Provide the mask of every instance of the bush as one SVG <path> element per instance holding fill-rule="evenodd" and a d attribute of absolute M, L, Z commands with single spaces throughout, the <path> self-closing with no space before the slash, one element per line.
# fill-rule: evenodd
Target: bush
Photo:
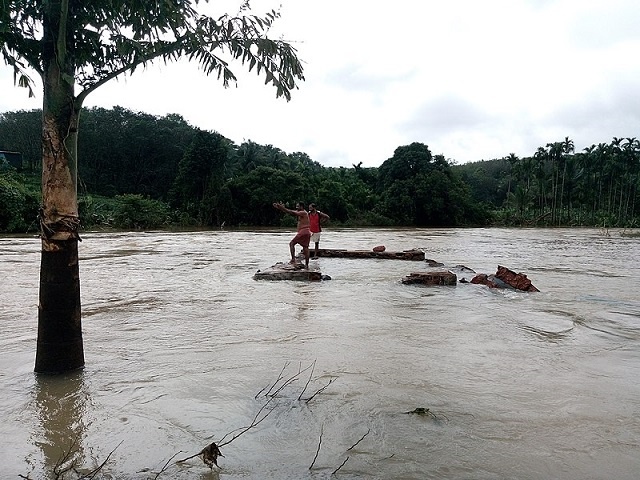
<path fill-rule="evenodd" d="M 24 182 L 15 171 L 5 170 L 0 173 L 0 231 L 4 233 L 25 233 L 31 231 L 37 231 L 38 227 L 37 219 L 40 202 L 39 197 L 39 193 L 31 191 L 24 186 Z"/>
<path fill-rule="evenodd" d="M 143 229 L 164 227 L 171 224 L 171 212 L 169 206 L 163 202 L 136 194 L 126 194 L 115 197 L 116 203 L 113 218 L 114 223 L 113 227 L 125 229 Z"/>
<path fill-rule="evenodd" d="M 96 227 L 112 227 L 114 222 L 114 213 L 117 203 L 114 199 L 104 197 L 88 195 L 84 195 L 78 198 L 78 207 L 81 224 L 84 229 Z"/>

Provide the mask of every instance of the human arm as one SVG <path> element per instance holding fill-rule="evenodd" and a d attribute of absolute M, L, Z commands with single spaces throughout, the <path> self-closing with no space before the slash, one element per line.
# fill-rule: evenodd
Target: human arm
<path fill-rule="evenodd" d="M 317 211 L 318 215 L 319 215 L 320 221 L 325 220 L 329 220 L 330 218 L 331 217 L 327 214 L 323 212 L 319 211 Z"/>
<path fill-rule="evenodd" d="M 273 202 L 273 207 L 283 212 L 298 216 L 298 212 L 297 211 L 286 208 L 283 202 Z"/>

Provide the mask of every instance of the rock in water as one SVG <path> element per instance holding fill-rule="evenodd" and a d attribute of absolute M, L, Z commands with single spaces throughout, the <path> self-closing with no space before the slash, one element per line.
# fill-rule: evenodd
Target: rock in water
<path fill-rule="evenodd" d="M 498 269 L 495 275 L 477 274 L 471 281 L 471 283 L 485 285 L 491 288 L 511 288 L 528 292 L 540 292 L 523 273 L 517 273 L 503 266 L 498 266 Z"/>
<path fill-rule="evenodd" d="M 402 281 L 403 284 L 412 284 L 435 285 L 457 285 L 457 275 L 448 271 L 437 271 L 435 272 L 414 272 L 405 277 Z"/>
<path fill-rule="evenodd" d="M 284 263 L 279 262 L 269 268 L 264 270 L 258 270 L 253 277 L 256 280 L 292 280 L 315 281 L 319 281 L 323 279 L 323 276 L 321 272 L 317 270 L 305 268 L 303 264 L 298 263 L 294 264 Z"/>

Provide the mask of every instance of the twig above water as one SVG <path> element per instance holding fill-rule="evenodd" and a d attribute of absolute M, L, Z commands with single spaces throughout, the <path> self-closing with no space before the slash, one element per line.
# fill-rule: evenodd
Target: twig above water
<path fill-rule="evenodd" d="M 348 455 L 343 462 L 330 474 L 333 475 L 336 473 L 346 464 L 350 457 Z"/>
<path fill-rule="evenodd" d="M 288 385 L 292 383 L 296 380 L 297 380 L 300 375 L 313 366 L 314 366 L 315 362 L 314 363 L 314 364 L 309 365 L 309 366 L 292 376 L 288 379 L 277 389 L 272 393 L 270 393 L 264 394 L 267 396 L 275 397 L 279 393 Z"/>
<path fill-rule="evenodd" d="M 156 475 L 153 480 L 157 480 L 161 474 L 165 471 L 170 463 L 180 452 L 176 453 L 169 458 L 162 468 Z"/>
<path fill-rule="evenodd" d="M 275 408 L 275 406 L 270 409 L 262 418 L 259 418 L 261 414 L 269 404 L 270 404 L 274 397 L 271 397 L 259 410 L 256 414 L 252 421 L 250 425 L 245 427 L 241 427 L 241 432 L 233 436 L 229 441 L 223 442 L 224 439 L 230 435 L 230 433 L 226 434 L 218 443 L 218 447 L 224 446 L 229 444 L 240 436 L 245 433 L 259 424 L 271 414 Z M 235 431 L 239 429 L 233 430 Z"/>
<path fill-rule="evenodd" d="M 351 451 L 354 448 L 370 433 L 370 429 L 368 429 L 368 431 L 363 435 L 362 436 L 357 442 L 347 449 L 347 451 Z"/>
<path fill-rule="evenodd" d="M 291 364 L 288 360 L 284 365 L 281 371 L 276 380 L 270 387 L 265 396 L 269 395 L 271 391 L 283 377 L 283 374 L 286 368 Z M 254 398 L 258 398 L 263 391 L 268 387 L 266 385 L 263 389 L 258 392 Z"/>
<path fill-rule="evenodd" d="M 314 397 L 326 389 L 330 384 L 334 382 L 336 378 L 331 378 L 329 382 L 323 387 L 316 391 L 312 396 L 305 400 L 305 403 L 309 403 Z"/>
<path fill-rule="evenodd" d="M 323 434 L 323 424 L 322 424 L 319 438 L 319 442 L 317 448 L 316 453 L 312 462 L 310 466 L 309 465 L 309 470 L 311 470 L 312 469 L 319 454 L 319 453 L 321 446 Z"/>
<path fill-rule="evenodd" d="M 298 401 L 300 401 L 302 396 L 306 390 L 312 378 L 313 374 L 315 368 L 316 360 L 314 360 L 310 374 L 308 379 L 302 391 L 298 397 Z"/>
<path fill-rule="evenodd" d="M 116 450 L 124 441 L 123 439 L 111 452 L 110 452 L 102 463 L 96 468 L 92 471 L 87 474 L 80 477 L 79 476 L 79 480 L 86 479 L 93 479 L 100 472 L 107 462 L 112 455 Z"/>

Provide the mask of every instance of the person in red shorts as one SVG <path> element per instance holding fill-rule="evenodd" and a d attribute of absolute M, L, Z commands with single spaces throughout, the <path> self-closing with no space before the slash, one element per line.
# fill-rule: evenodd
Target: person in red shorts
<path fill-rule="evenodd" d="M 290 264 L 295 264 L 295 245 L 297 244 L 302 247 L 305 260 L 305 267 L 309 268 L 309 245 L 311 237 L 309 215 L 301 203 L 296 203 L 296 210 L 287 209 L 282 202 L 273 202 L 273 207 L 279 210 L 297 217 L 297 233 L 289 243 L 291 256 Z"/>
<path fill-rule="evenodd" d="M 311 203 L 309 206 L 309 214 L 311 237 L 311 242 L 315 243 L 315 246 L 313 259 L 317 259 L 320 239 L 320 232 L 322 231 L 321 224 L 322 220 L 329 220 L 330 216 L 327 214 L 316 209 L 315 204 Z"/>

